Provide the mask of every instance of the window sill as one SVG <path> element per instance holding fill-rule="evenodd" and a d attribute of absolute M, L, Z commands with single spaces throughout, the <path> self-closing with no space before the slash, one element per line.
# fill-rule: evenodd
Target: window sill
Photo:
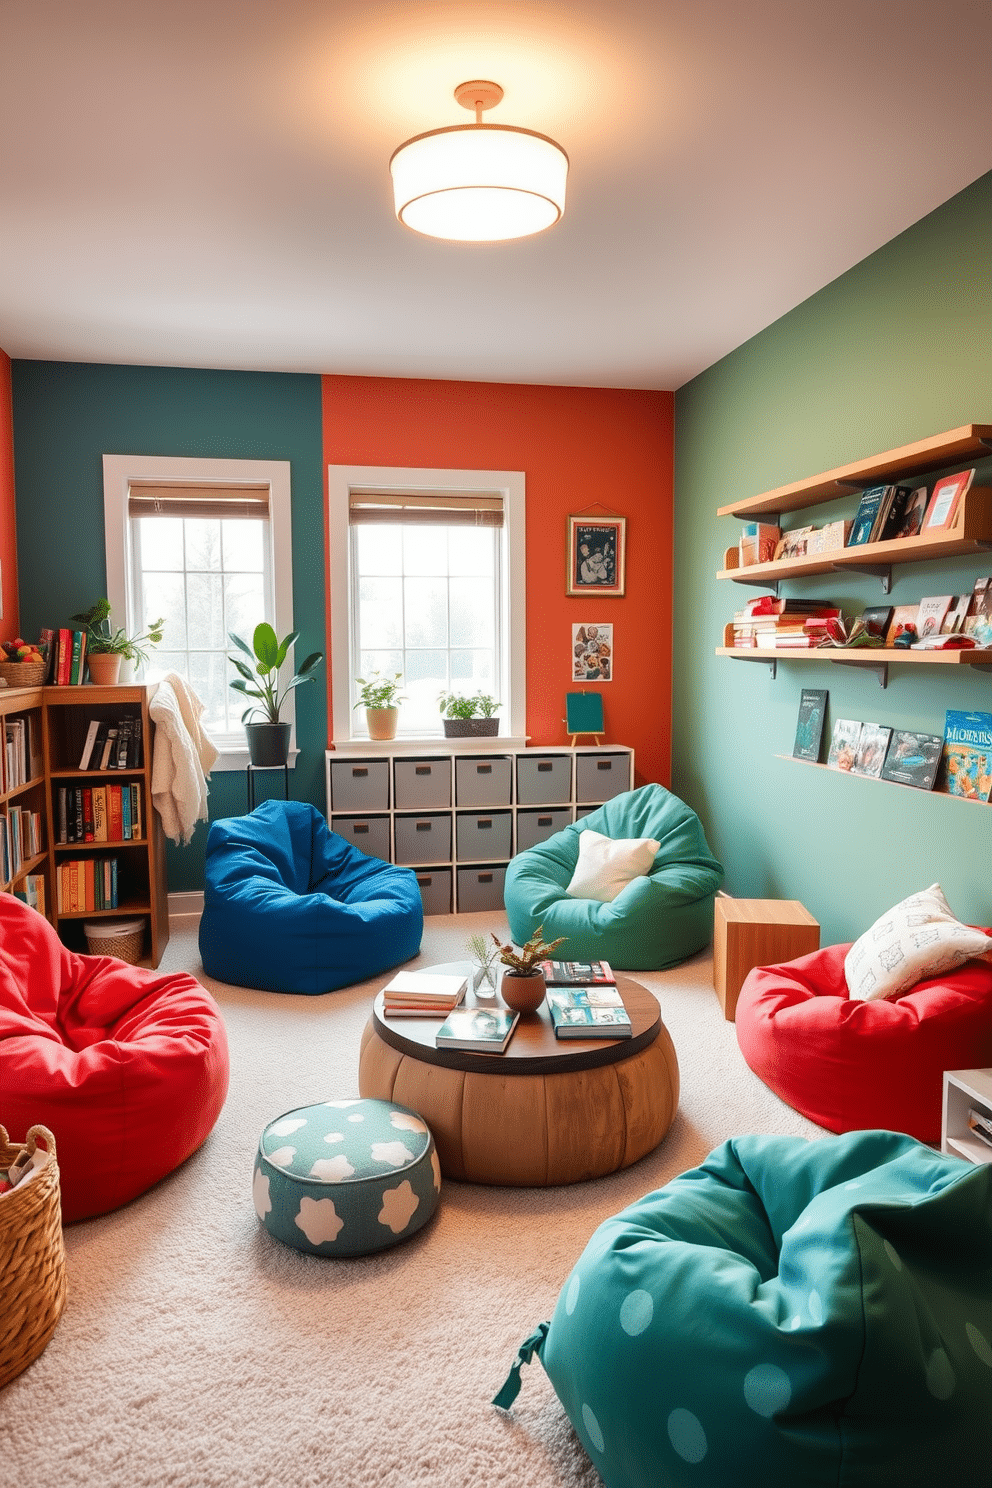
<path fill-rule="evenodd" d="M 504 735 L 449 738 L 442 735 L 407 735 L 388 740 L 372 740 L 361 736 L 335 739 L 330 745 L 326 753 L 332 753 L 337 750 L 373 754 L 408 753 L 412 752 L 447 753 L 474 751 L 490 753 L 508 749 L 517 750 L 526 747 L 529 739 L 525 736 L 508 736 Z"/>
<path fill-rule="evenodd" d="M 223 744 L 213 741 L 220 754 L 211 769 L 211 774 L 246 770 L 250 762 L 247 745 Z M 300 750 L 294 747 L 289 752 L 289 766 L 294 769 Z M 282 768 L 280 765 L 272 768 Z"/>

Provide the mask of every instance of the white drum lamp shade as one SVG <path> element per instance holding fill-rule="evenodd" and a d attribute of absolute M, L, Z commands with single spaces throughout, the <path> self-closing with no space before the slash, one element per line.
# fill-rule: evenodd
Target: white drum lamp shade
<path fill-rule="evenodd" d="M 544 135 L 523 128 L 479 123 L 434 130 L 408 140 L 395 151 L 390 161 L 397 219 L 418 233 L 442 239 L 483 242 L 507 240 L 539 233 L 559 221 L 564 211 L 568 158 L 559 145 Z"/>

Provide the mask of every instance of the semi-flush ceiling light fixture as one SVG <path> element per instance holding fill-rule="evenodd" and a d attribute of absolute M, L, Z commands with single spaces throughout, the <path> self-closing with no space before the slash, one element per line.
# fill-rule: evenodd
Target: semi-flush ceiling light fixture
<path fill-rule="evenodd" d="M 563 214 L 569 157 L 553 139 L 525 128 L 482 123 L 483 112 L 501 102 L 503 87 L 491 81 L 476 80 L 460 84 L 453 95 L 463 107 L 475 111 L 476 123 L 436 129 L 414 137 L 397 148 L 390 160 L 396 214 L 400 221 L 413 230 L 432 237 L 462 241 L 500 241 L 532 235 L 556 224 Z"/>

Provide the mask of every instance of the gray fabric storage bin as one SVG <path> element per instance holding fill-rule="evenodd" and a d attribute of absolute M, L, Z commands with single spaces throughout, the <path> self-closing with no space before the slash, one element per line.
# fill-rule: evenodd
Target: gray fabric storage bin
<path fill-rule="evenodd" d="M 430 864 L 451 861 L 451 819 L 449 815 L 429 815 L 395 816 L 394 821 L 395 847 L 395 861 L 399 864 Z"/>
<path fill-rule="evenodd" d="M 452 873 L 450 867 L 416 872 L 416 877 L 422 900 L 424 914 L 451 914 L 451 901 Z"/>
<path fill-rule="evenodd" d="M 571 755 L 537 754 L 517 756 L 517 805 L 568 803 L 571 798 Z"/>
<path fill-rule="evenodd" d="M 592 805 L 576 807 L 575 819 L 577 821 L 587 816 L 599 807 Z"/>
<path fill-rule="evenodd" d="M 332 816 L 330 823 L 331 829 L 351 844 L 370 856 L 390 862 L 390 833 L 388 816 L 374 816 L 354 817 Z"/>
<path fill-rule="evenodd" d="M 366 812 L 389 809 L 389 761 L 385 759 L 369 760 L 343 760 L 330 762 L 331 809 L 335 812 Z"/>
<path fill-rule="evenodd" d="M 394 801 L 397 809 L 420 810 L 429 807 L 447 807 L 451 805 L 451 758 L 421 758 L 417 759 L 397 759 L 394 763 Z"/>
<path fill-rule="evenodd" d="M 457 868 L 457 907 L 459 912 L 498 910 L 503 908 L 503 890 L 505 866 L 484 865 Z"/>
<path fill-rule="evenodd" d="M 558 807 L 545 810 L 533 810 L 519 811 L 517 815 L 517 829 L 516 852 L 519 853 L 538 844 L 571 823 L 571 810 L 567 807 Z"/>
<path fill-rule="evenodd" d="M 509 757 L 455 758 L 456 806 L 490 806 L 509 805 L 511 800 L 511 762 Z"/>
<path fill-rule="evenodd" d="M 479 813 L 458 813 L 456 817 L 456 855 L 459 860 L 475 859 L 480 860 L 508 858 L 511 854 L 511 812 L 495 812 Z"/>
<path fill-rule="evenodd" d="M 576 801 L 590 803 L 601 803 L 627 791 L 629 787 L 629 754 L 605 752 L 576 756 Z"/>

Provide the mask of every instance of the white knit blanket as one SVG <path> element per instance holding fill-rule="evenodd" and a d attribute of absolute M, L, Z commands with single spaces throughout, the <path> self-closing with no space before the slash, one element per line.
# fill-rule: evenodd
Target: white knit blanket
<path fill-rule="evenodd" d="M 151 786 L 153 803 L 160 815 L 166 836 L 177 844 L 190 842 L 197 821 L 208 819 L 206 779 L 219 754 L 199 723 L 205 707 L 187 681 L 174 672 L 169 672 L 160 682 L 148 708 L 156 727 Z"/>

